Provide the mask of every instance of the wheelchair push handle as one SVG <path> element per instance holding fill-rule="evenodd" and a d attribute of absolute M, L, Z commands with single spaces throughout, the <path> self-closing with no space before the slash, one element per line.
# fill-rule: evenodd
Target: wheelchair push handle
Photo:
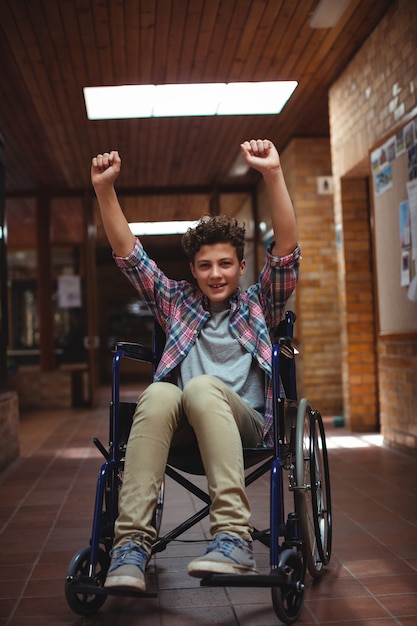
<path fill-rule="evenodd" d="M 138 360 L 140 360 L 152 363 L 154 362 L 154 355 L 151 349 L 148 348 L 141 344 L 130 342 L 121 341 L 113 345 L 112 351 L 115 352 L 121 351 L 123 353 L 123 357 Z"/>

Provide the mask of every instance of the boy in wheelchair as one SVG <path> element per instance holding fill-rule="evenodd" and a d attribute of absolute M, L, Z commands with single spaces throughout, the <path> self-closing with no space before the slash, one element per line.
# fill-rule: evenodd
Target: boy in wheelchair
<path fill-rule="evenodd" d="M 203 578 L 211 574 L 253 574 L 257 572 L 252 552 L 250 510 L 245 490 L 242 447 L 255 447 L 270 443 L 270 430 L 272 421 L 271 390 L 271 333 L 279 323 L 287 301 L 296 286 L 300 254 L 295 216 L 284 178 L 277 149 L 269 140 L 250 140 L 241 145 L 242 154 L 247 163 L 262 174 L 267 189 L 275 241 L 267 252 L 265 264 L 257 283 L 244 292 L 239 289 L 239 280 L 245 271 L 244 246 L 245 228 L 226 216 L 205 217 L 183 236 L 182 243 L 197 287 L 185 281 L 170 280 L 147 255 L 138 239 L 133 236 L 119 204 L 114 185 L 121 168 L 121 160 L 117 151 L 97 155 L 92 161 L 91 176 L 106 233 L 117 264 L 146 302 L 166 335 L 166 344 L 152 383 L 138 400 L 126 452 L 124 479 L 120 497 L 111 562 L 104 587 L 126 587 L 145 592 L 145 569 L 156 534 L 151 522 L 171 446 L 185 449 L 198 444 L 206 474 L 211 501 L 210 524 L 212 539 L 205 554 L 188 564 L 189 575 Z"/>

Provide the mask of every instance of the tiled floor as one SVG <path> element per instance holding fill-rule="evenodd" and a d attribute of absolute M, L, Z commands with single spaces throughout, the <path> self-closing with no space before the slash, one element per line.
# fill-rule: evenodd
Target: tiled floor
<path fill-rule="evenodd" d="M 108 598 L 98 614 L 88 618 L 79 617 L 70 610 L 64 596 L 64 581 L 68 563 L 77 551 L 88 544 L 91 527 L 93 499 L 100 456 L 91 442 L 96 435 L 107 443 L 108 417 L 104 399 L 101 408 L 95 410 L 54 411 L 21 415 L 21 457 L 0 475 L 0 626 L 58 626 L 63 625 L 122 626 L 202 626 L 213 624 L 224 626 L 271 626 L 279 623 L 273 611 L 269 589 L 201 588 L 198 580 L 186 576 L 186 564 L 194 556 L 203 552 L 208 529 L 205 522 L 185 535 L 186 542 L 176 542 L 154 558 L 149 567 L 149 581 L 159 589 L 154 599 Z M 299 624 L 331 624 L 379 626 L 417 624 L 417 458 L 381 447 L 379 435 L 352 435 L 343 429 L 333 428 L 332 419 L 326 425 L 331 468 L 334 542 L 332 560 L 321 579 L 315 583 L 308 577 L 303 611 Z M 168 480 L 163 525 L 166 529 L 195 510 L 195 499 Z M 268 480 L 263 479 L 250 488 L 255 526 L 267 527 Z M 267 550 L 255 543 L 258 566 L 266 572 L 268 564 Z"/>

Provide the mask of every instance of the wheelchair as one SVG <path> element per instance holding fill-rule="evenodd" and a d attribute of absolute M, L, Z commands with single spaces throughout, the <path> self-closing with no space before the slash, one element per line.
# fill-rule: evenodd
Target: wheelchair
<path fill-rule="evenodd" d="M 272 352 L 274 435 L 273 446 L 244 449 L 247 487 L 269 471 L 270 477 L 270 528 L 261 532 L 254 527 L 253 540 L 258 540 L 269 549 L 269 574 L 245 575 L 213 574 L 201 580 L 201 586 L 267 587 L 271 589 L 272 604 L 277 618 L 285 624 L 295 623 L 300 615 L 304 599 L 305 579 L 307 570 L 312 578 L 319 578 L 331 558 L 332 530 L 331 497 L 328 459 L 323 421 L 319 411 L 313 410 L 306 398 L 297 401 L 295 358 L 297 351 L 293 337 L 295 316 L 291 311 L 287 311 L 275 334 Z M 156 597 L 156 593 L 104 587 L 113 540 L 114 524 L 118 514 L 118 495 L 123 478 L 124 456 L 136 403 L 120 402 L 120 367 L 123 357 L 151 363 L 154 369 L 159 361 L 165 341 L 162 330 L 155 324 L 151 349 L 134 343 L 120 342 L 115 345 L 112 369 L 112 395 L 110 406 L 109 446 L 105 447 L 97 438 L 93 440 L 106 460 L 99 470 L 90 543 L 76 554 L 69 565 L 65 581 L 65 595 L 70 608 L 79 615 L 88 616 L 99 610 L 109 595 L 148 597 Z M 161 537 L 160 532 L 164 500 L 164 485 L 162 483 L 152 522 L 157 531 L 157 538 L 152 547 L 152 556 L 166 549 L 168 545 L 208 515 L 211 497 L 186 476 L 205 474 L 200 457 L 178 456 L 171 450 L 165 474 L 199 498 L 205 506 Z M 284 497 L 284 478 L 286 474 L 291 504 L 289 508 Z"/>

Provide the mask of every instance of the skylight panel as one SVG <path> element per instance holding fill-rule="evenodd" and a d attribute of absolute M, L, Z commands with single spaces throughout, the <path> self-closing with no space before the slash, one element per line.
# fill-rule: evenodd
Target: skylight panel
<path fill-rule="evenodd" d="M 132 222 L 128 224 L 132 233 L 137 236 L 152 235 L 158 235 L 181 234 L 185 233 L 190 228 L 194 228 L 198 222 L 194 221 L 179 220 L 177 221 L 153 222 Z"/>
<path fill-rule="evenodd" d="M 270 81 L 265 82 L 169 84 L 163 85 L 132 85 L 87 87 L 83 89 L 88 118 L 92 120 L 107 119 L 195 116 L 279 114 L 297 86 L 297 81 Z"/>
<path fill-rule="evenodd" d="M 297 86 L 297 82 L 293 81 L 277 81 L 275 82 L 251 82 L 231 83 L 227 84 L 224 97 L 219 103 L 217 115 L 237 115 L 276 114 L 280 113 L 285 104 L 288 100 Z"/>

